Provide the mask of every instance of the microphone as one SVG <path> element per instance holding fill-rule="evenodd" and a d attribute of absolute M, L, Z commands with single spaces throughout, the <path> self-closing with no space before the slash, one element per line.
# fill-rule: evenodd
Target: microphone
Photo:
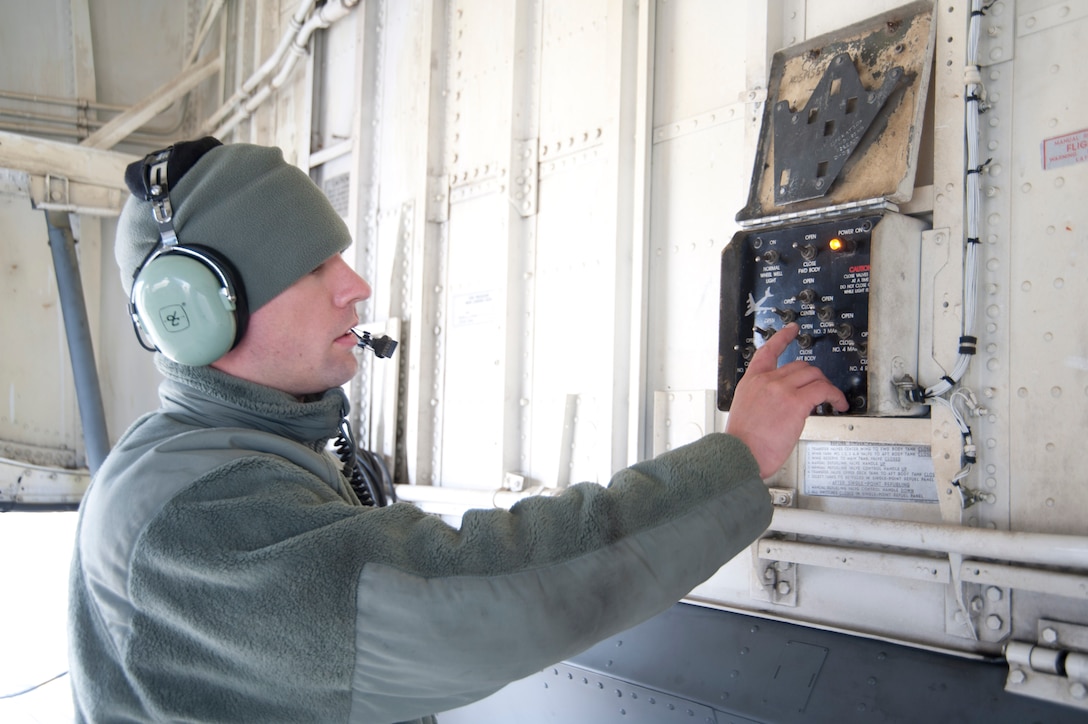
<path fill-rule="evenodd" d="M 368 331 L 359 332 L 354 328 L 350 330 L 359 340 L 357 346 L 362 349 L 370 348 L 377 357 L 382 358 L 387 358 L 391 357 L 397 346 L 398 342 L 385 334 L 374 339 Z"/>

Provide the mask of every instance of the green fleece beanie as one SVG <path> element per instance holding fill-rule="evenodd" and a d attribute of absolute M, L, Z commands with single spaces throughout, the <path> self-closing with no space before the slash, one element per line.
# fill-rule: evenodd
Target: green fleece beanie
<path fill-rule="evenodd" d="M 206 152 L 181 178 L 172 182 L 169 195 L 179 244 L 207 246 L 229 261 L 241 278 L 250 313 L 255 311 L 333 255 L 344 251 L 352 241 L 347 226 L 322 192 L 302 170 L 285 162 L 280 148 L 244 144 L 220 145 Z M 131 195 L 120 215 L 114 251 L 126 295 L 130 293 L 136 271 L 161 240 L 150 202 Z"/>

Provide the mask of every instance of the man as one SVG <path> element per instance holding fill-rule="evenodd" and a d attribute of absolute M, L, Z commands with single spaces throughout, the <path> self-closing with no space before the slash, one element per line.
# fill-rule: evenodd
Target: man
<path fill-rule="evenodd" d="M 177 244 L 200 248 L 237 272 L 236 288 L 221 290 L 233 315 L 248 300 L 249 319 L 238 319 L 237 337 L 209 363 L 185 363 L 188 346 L 156 355 L 162 405 L 129 428 L 98 472 L 82 505 L 71 579 L 71 670 L 77 718 L 82 721 L 434 721 L 430 714 L 467 704 L 665 610 L 750 543 L 768 524 L 772 508 L 761 476 L 771 475 L 789 456 L 810 409 L 823 402 L 845 411 L 846 399 L 814 368 L 797 362 L 776 370 L 776 359 L 797 331 L 790 326 L 766 342 L 737 388 L 727 434 L 717 434 L 617 473 L 608 487 L 577 484 L 556 497 L 526 499 L 509 510 L 469 511 L 459 531 L 407 504 L 362 506 L 325 446 L 348 409 L 341 386 L 355 374 L 355 307 L 371 290 L 339 256 L 351 240 L 340 218 L 304 173 L 286 164 L 277 149 L 201 141 L 172 148 L 191 168 L 171 168 L 161 155 L 130 168 L 135 192 L 118 220 L 117 257 L 139 326 L 155 339 L 157 325 L 195 321 L 195 304 L 163 304 L 140 304 L 145 274 Z"/>

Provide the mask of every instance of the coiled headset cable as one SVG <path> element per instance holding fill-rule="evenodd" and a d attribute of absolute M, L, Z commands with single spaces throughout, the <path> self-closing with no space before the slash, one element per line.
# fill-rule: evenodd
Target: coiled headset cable
<path fill-rule="evenodd" d="M 342 418 L 339 425 L 339 434 L 334 443 L 336 453 L 343 465 L 342 473 L 363 505 L 374 507 L 383 507 L 396 501 L 395 489 L 387 467 L 381 457 L 370 451 L 360 449 L 355 443 L 349 423 L 346 418 Z"/>

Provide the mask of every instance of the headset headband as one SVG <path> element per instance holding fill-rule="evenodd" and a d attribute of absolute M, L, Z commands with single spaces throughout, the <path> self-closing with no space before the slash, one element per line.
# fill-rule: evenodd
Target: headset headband
<path fill-rule="evenodd" d="M 210 150 L 222 144 L 215 138 L 207 137 L 197 141 L 185 142 L 151 153 L 126 167 L 125 183 L 134 196 L 150 203 L 153 217 L 158 226 L 161 241 L 148 254 L 134 273 L 129 302 L 129 312 L 138 341 L 148 350 L 157 350 L 178 363 L 197 366 L 209 364 L 230 350 L 243 335 L 247 319 L 246 301 L 240 278 L 227 261 L 210 248 L 180 241 L 173 223 L 174 213 L 170 196 L 171 189 Z M 153 345 L 145 342 L 145 333 Z"/>
<path fill-rule="evenodd" d="M 217 139 L 209 136 L 198 140 L 179 143 L 164 149 L 152 152 L 139 161 L 133 162 L 126 168 L 125 182 L 131 193 L 139 198 L 152 202 L 154 217 L 159 226 L 160 235 L 163 246 L 172 246 L 178 243 L 176 231 L 173 226 L 173 211 L 169 196 L 171 184 L 179 181 L 205 153 L 223 144 Z"/>

